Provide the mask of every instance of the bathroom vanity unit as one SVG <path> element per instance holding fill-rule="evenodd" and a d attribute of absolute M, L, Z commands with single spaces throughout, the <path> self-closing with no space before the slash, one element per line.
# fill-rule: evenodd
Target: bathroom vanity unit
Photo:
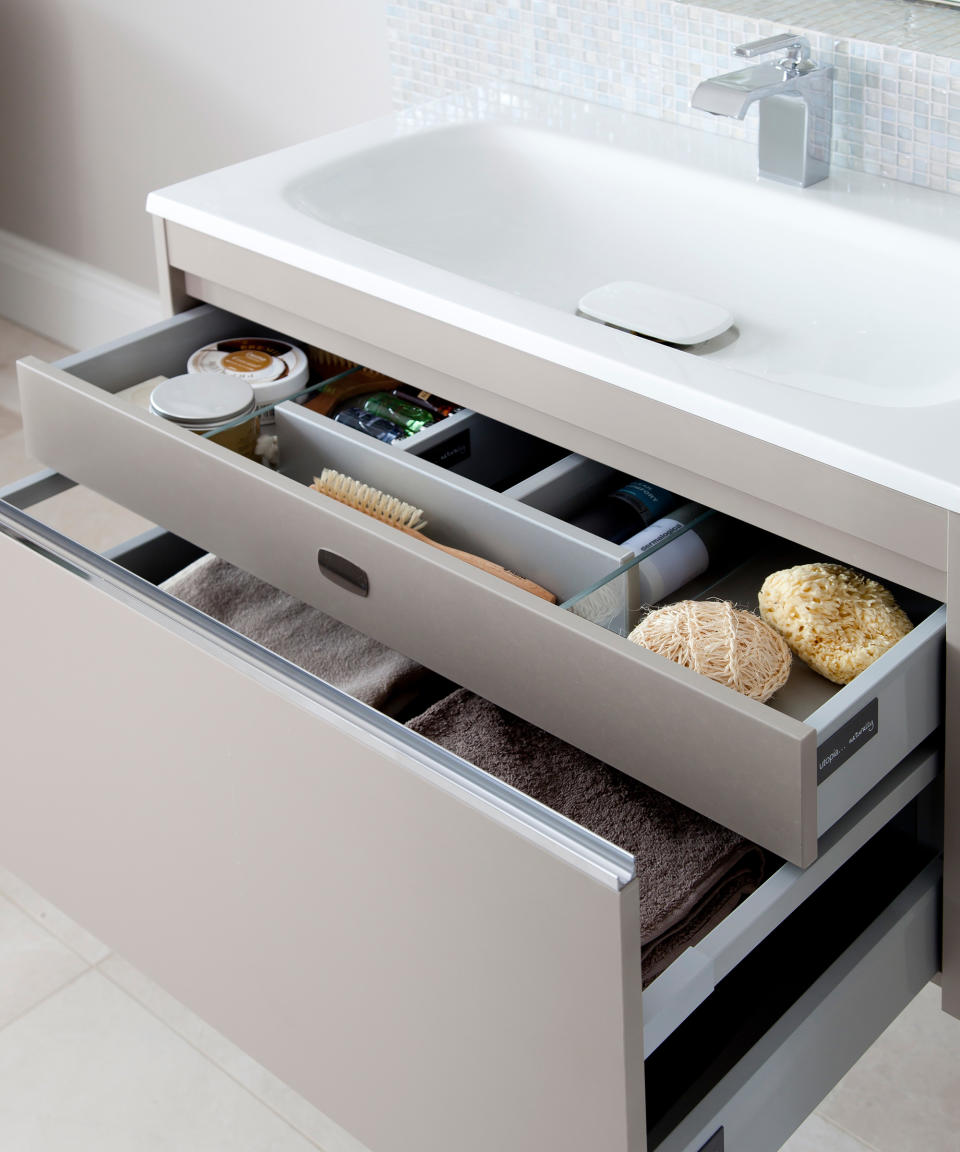
<path fill-rule="evenodd" d="M 941 966 L 945 1008 L 960 1013 L 957 740 L 944 699 L 955 677 L 960 481 L 949 433 L 956 406 L 926 273 L 960 237 L 954 200 L 848 175 L 803 192 L 756 184 L 751 149 L 518 88 L 477 93 L 199 178 L 150 197 L 169 318 L 150 330 L 55 364 L 20 362 L 27 449 L 55 470 L 6 490 L 0 536 L 7 601 L 32 606 L 7 620 L 7 708 L 37 717 L 41 682 L 53 722 L 19 726 L 4 765 L 0 836 L 8 864 L 306 1096 L 374 1152 L 654 1152 L 771 1152 Z M 212 551 L 761 844 L 784 861 L 750 898 L 643 990 L 635 859 L 157 589 L 198 549 Z M 613 470 L 642 477 L 764 530 L 760 569 L 784 553 L 833 557 L 896 585 L 917 627 L 846 688 L 806 682 L 764 706 L 628 643 L 630 553 L 560 520 L 573 495 L 602 486 Z M 276 409 L 281 462 L 277 473 L 139 409 L 118 394 L 135 382 L 180 372 L 190 351 L 257 324 L 464 404 L 468 413 L 392 447 L 288 402 Z M 692 355 L 576 316 L 584 291 L 630 275 L 727 304 L 739 330 Z M 555 591 L 551 605 L 305 487 L 325 465 L 421 505 L 444 541 L 483 554 Z M 157 530 L 106 557 L 96 556 L 31 519 L 29 505 L 74 480 L 101 491 L 157 523 Z M 443 468 L 442 440 L 462 433 L 491 446 L 469 467 Z M 614 604 L 605 626 L 571 609 L 599 584 Z M 876 733 L 848 755 L 842 749 L 868 718 Z M 770 238 L 802 261 L 775 261 Z"/>

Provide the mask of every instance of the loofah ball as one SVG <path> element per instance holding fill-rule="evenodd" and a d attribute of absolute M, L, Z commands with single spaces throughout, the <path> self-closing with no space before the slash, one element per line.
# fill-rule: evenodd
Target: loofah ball
<path fill-rule="evenodd" d="M 718 601 L 682 601 L 652 612 L 629 634 L 630 640 L 730 687 L 753 699 L 764 702 L 786 683 L 790 672 L 791 654 L 783 638 L 753 613 L 735 608 L 731 603 Z"/>
<path fill-rule="evenodd" d="M 784 637 L 791 649 L 816 672 L 839 685 L 848 683 L 914 627 L 888 588 L 838 563 L 811 563 L 776 572 L 766 578 L 759 595 L 761 617 Z"/>

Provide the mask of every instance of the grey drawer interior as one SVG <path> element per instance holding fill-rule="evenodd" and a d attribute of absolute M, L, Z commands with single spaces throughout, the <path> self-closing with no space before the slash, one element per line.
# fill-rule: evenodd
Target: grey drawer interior
<path fill-rule="evenodd" d="M 113 345 L 67 359 L 54 368 L 28 360 L 20 368 L 27 447 L 40 460 L 361 630 L 802 866 L 814 859 L 820 835 L 937 725 L 943 621 L 936 612 L 854 683 L 807 712 L 763 706 L 625 641 L 622 622 L 612 632 L 536 599 L 302 487 L 321 466 L 331 466 L 424 507 L 439 540 L 491 558 L 567 599 L 624 564 L 625 551 L 557 520 L 579 477 L 589 484 L 609 483 L 610 469 L 564 455 L 502 494 L 409 451 L 397 451 L 289 403 L 277 410 L 283 460 L 280 475 L 145 413 L 110 395 L 143 379 L 180 372 L 188 354 L 203 343 L 251 328 L 246 321 L 204 306 Z M 878 734 L 817 788 L 817 750 L 876 696 L 881 719 Z M 371 592 L 365 599 L 318 576 L 317 546 L 334 551 L 371 575 Z M 440 622 L 429 628 L 411 606 L 422 601 Z M 628 592 L 617 601 L 622 618 Z"/>

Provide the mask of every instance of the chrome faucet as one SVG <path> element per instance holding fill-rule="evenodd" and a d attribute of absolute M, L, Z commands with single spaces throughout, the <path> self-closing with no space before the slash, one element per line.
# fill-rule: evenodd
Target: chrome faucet
<path fill-rule="evenodd" d="M 702 81 L 694 92 L 691 106 L 709 113 L 742 120 L 752 103 L 759 103 L 759 175 L 803 188 L 825 179 L 829 173 L 833 102 L 833 68 L 817 66 L 810 59 L 810 44 L 804 36 L 784 34 L 748 43 L 734 48 L 735 55 L 751 58 L 776 51 L 782 55 L 777 63 L 765 63 Z"/>

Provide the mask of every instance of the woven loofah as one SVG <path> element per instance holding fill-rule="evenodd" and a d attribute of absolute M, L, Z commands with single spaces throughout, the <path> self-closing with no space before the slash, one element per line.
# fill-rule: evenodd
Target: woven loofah
<path fill-rule="evenodd" d="M 722 601 L 682 601 L 650 613 L 629 635 L 630 640 L 730 687 L 753 699 L 765 701 L 785 684 L 790 672 L 791 653 L 783 638 L 754 614 Z"/>
<path fill-rule="evenodd" d="M 886 587 L 838 563 L 811 563 L 776 572 L 766 578 L 759 595 L 761 617 L 783 636 L 793 651 L 814 670 L 833 682 L 845 685 L 913 628 L 912 624 Z"/>

